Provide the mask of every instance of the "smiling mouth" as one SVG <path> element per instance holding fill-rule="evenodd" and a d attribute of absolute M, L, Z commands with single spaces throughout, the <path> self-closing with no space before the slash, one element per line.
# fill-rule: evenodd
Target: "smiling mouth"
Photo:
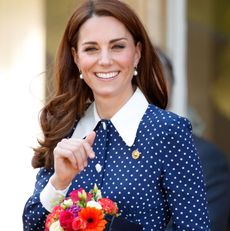
<path fill-rule="evenodd" d="M 119 73 L 118 71 L 114 72 L 105 72 L 107 73 L 103 72 L 99 72 L 95 73 L 96 76 L 101 79 L 111 79 L 117 76 Z"/>

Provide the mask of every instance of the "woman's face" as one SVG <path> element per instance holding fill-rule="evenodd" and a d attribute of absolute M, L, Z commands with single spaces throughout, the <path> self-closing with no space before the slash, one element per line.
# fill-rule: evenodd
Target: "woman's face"
<path fill-rule="evenodd" d="M 77 50 L 73 49 L 72 50 L 75 62 L 82 73 L 84 80 L 92 90 L 96 101 L 101 97 L 106 98 L 119 97 L 119 100 L 126 100 L 133 94 L 132 81 L 134 69 L 137 65 L 139 61 L 141 52 L 140 49 L 140 44 L 135 45 L 132 35 L 130 33 L 122 23 L 113 17 L 107 16 L 94 16 L 87 20 L 81 27 L 79 33 L 79 39 L 77 45 Z"/>

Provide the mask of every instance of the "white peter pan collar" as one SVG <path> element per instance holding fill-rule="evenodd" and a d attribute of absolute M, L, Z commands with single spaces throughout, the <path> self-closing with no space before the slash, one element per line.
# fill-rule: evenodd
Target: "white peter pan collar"
<path fill-rule="evenodd" d="M 133 95 L 128 101 L 110 120 L 124 141 L 128 146 L 132 146 L 135 140 L 136 135 L 138 127 L 143 116 L 148 107 L 148 103 L 145 97 L 139 88 L 137 88 Z M 74 132 L 72 136 L 78 138 L 83 138 L 88 135 L 92 131 L 93 131 L 98 122 L 101 120 L 96 110 L 95 102 L 93 102 L 86 111 L 85 116 L 80 119 Z"/>

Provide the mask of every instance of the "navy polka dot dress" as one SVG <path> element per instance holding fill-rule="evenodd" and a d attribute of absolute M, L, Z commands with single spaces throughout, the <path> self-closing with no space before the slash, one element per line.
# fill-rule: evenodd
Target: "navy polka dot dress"
<path fill-rule="evenodd" d="M 157 231 L 165 230 L 167 224 L 171 217 L 173 221 L 173 230 L 188 231 L 210 230 L 207 208 L 206 194 L 204 188 L 203 175 L 199 159 L 194 146 L 191 134 L 191 126 L 188 120 L 184 118 L 158 108 L 152 105 L 149 105 L 139 125 L 134 143 L 131 147 L 126 145 L 113 124 L 110 120 L 100 120 L 95 128 L 97 136 L 93 146 L 97 158 L 89 161 L 88 167 L 77 176 L 73 181 L 69 191 L 83 187 L 88 191 L 96 183 L 101 190 L 104 197 L 108 197 L 117 202 L 120 210 L 121 216 L 129 220 L 143 225 L 143 230 L 150 231 L 150 230 Z M 43 207 L 39 199 L 39 194 L 47 183 L 53 171 L 42 168 L 38 174 L 34 193 L 25 206 L 23 217 L 24 230 L 39 231 L 44 230 L 45 217 L 48 212 Z"/>

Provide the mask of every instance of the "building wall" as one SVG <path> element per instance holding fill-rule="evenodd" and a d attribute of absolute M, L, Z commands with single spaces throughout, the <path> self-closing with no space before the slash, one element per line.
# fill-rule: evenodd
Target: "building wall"
<path fill-rule="evenodd" d="M 27 199 L 33 191 L 36 171 L 32 171 L 31 160 L 33 154 L 31 147 L 36 145 L 36 139 L 39 135 L 38 112 L 42 105 L 44 92 L 43 84 L 45 76 L 43 76 L 45 60 L 44 52 L 45 48 L 44 11 L 43 0 L 1 0 L 0 3 L 0 100 L 1 109 L 0 118 L 1 161 L 0 176 L 1 188 L 0 193 L 2 210 L 0 211 L 1 223 L 1 230 L 22 230 L 22 210 Z"/>
<path fill-rule="evenodd" d="M 189 103 L 200 117 L 200 122 L 203 126 L 202 135 L 215 143 L 223 149 L 230 158 L 229 130 L 230 128 L 230 77 L 229 79 L 230 71 L 230 44 L 230 29 L 229 25 L 230 19 L 230 2 L 223 0 L 201 0 L 189 0 L 188 3 L 188 89 Z"/>

